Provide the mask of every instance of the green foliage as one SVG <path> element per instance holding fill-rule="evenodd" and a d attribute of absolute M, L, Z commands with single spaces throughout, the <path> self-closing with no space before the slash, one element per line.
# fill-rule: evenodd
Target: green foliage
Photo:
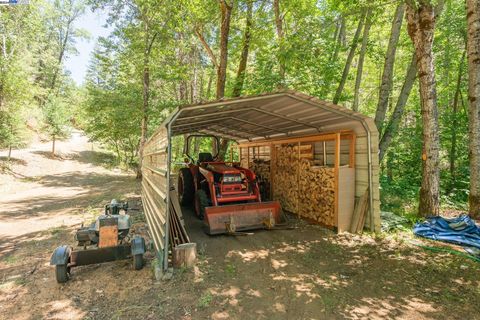
<path fill-rule="evenodd" d="M 19 146 L 25 141 L 26 122 L 40 109 L 45 129 L 49 135 L 62 136 L 70 122 L 85 130 L 92 140 L 99 141 L 116 154 L 117 162 L 126 167 L 134 167 L 138 161 L 144 95 L 144 74 L 149 76 L 149 105 L 146 114 L 149 136 L 177 105 L 214 99 L 216 75 L 215 64 L 197 35 L 201 35 L 218 61 L 219 57 L 220 7 L 216 0 L 131 0 L 127 1 L 113 0 L 89 1 L 92 9 L 101 8 L 107 10 L 113 32 L 109 37 L 99 39 L 91 59 L 85 87 L 76 89 L 63 67 L 65 57 L 76 53 L 76 40 L 89 37 L 84 31 L 76 28 L 74 23 L 86 10 L 85 4 L 79 0 L 57 1 L 32 0 L 30 6 L 0 7 L 0 147 Z M 390 1 L 279 0 L 284 35 L 282 40 L 278 39 L 272 1 L 254 1 L 248 60 L 242 94 L 255 94 L 276 90 L 281 84 L 328 101 L 332 99 L 340 79 L 355 31 L 365 7 L 371 7 L 373 23 L 370 31 L 359 98 L 360 112 L 374 117 L 393 14 L 398 3 Z M 464 57 L 466 31 L 464 3 L 457 1 L 447 1 L 436 25 L 434 47 L 441 139 L 441 182 L 442 202 L 446 207 L 463 208 L 466 204 L 469 177 L 468 166 L 466 95 L 467 89 L 466 61 Z M 382 208 L 406 215 L 415 211 L 421 179 L 422 132 L 418 84 L 414 84 L 397 134 L 381 165 Z M 226 95 L 232 94 L 243 49 L 248 0 L 233 1 L 233 9 L 229 35 Z M 403 24 L 395 60 L 393 84 L 387 118 L 391 115 L 402 86 L 414 49 Z M 339 103 L 351 108 L 353 100 L 358 53 L 356 54 Z M 183 136 L 177 136 L 172 149 L 174 163 L 183 161 Z M 285 79 L 280 78 L 279 60 L 285 64 Z M 208 142 L 202 140 L 197 151 L 209 150 Z M 230 145 L 237 160 L 237 149 Z"/>
<path fill-rule="evenodd" d="M 68 126 L 70 118 L 69 106 L 65 100 L 60 97 L 51 96 L 48 99 L 42 109 L 43 113 L 44 130 L 52 137 L 59 138 L 63 138 L 67 136 L 69 132 L 69 128 Z"/>
<path fill-rule="evenodd" d="M 42 128 L 51 136 L 61 137 L 68 133 L 67 126 L 71 117 L 70 113 L 72 98 L 76 90 L 72 85 L 68 75 L 63 69 L 63 62 L 68 55 L 75 54 L 75 41 L 79 38 L 83 38 L 87 36 L 85 32 L 74 27 L 74 22 L 83 14 L 85 7 L 82 1 L 75 0 L 63 1 L 52 1 L 32 0 L 29 5 L 7 6 L 0 6 L 0 148 L 9 147 L 22 147 L 27 141 L 29 136 L 27 122 L 35 130 Z"/>
<path fill-rule="evenodd" d="M 214 63 L 196 34 L 201 34 L 217 59 L 219 50 L 220 9 L 216 1 L 185 1 L 133 0 L 126 2 L 103 0 L 93 5 L 109 9 L 115 30 L 110 38 L 100 40 L 91 63 L 83 115 L 83 125 L 92 138 L 103 142 L 112 149 L 128 150 L 129 156 L 118 155 L 122 162 L 134 161 L 139 142 L 142 100 L 142 74 L 146 65 L 144 60 L 146 27 L 157 34 L 148 64 L 150 76 L 150 107 L 148 118 L 150 132 L 159 125 L 169 111 L 177 105 L 212 99 L 215 91 L 215 72 Z M 371 7 L 373 23 L 368 42 L 360 93 L 360 112 L 374 117 L 378 100 L 378 90 L 393 16 L 397 3 L 389 1 L 348 1 L 280 0 L 280 6 L 284 38 L 280 41 L 277 36 L 272 1 L 254 1 L 249 55 L 242 94 L 255 94 L 276 90 L 281 83 L 325 100 L 332 99 L 341 76 L 354 33 L 365 6 Z M 447 1 L 436 27 L 435 49 L 441 142 L 442 199 L 445 206 L 461 208 L 466 200 L 468 185 L 467 121 L 465 109 L 466 91 L 466 75 L 460 82 L 461 99 L 455 115 L 452 108 L 458 71 L 467 68 L 461 59 L 465 44 L 465 14 L 462 2 Z M 381 180 L 382 209 L 408 214 L 415 211 L 421 179 L 421 154 L 422 148 L 420 102 L 416 83 L 408 100 L 400 129 L 382 163 Z M 226 94 L 231 94 L 236 81 L 236 74 L 242 51 L 246 16 L 246 0 L 234 1 L 229 38 Z M 413 50 L 412 45 L 403 23 L 394 66 L 394 80 L 388 119 L 402 87 Z M 340 102 L 349 108 L 353 102 L 356 56 L 346 83 Z M 174 163 L 183 162 L 183 136 L 175 137 L 172 151 Z M 449 170 L 452 144 L 457 144 L 453 175 Z M 285 80 L 280 79 L 279 61 L 284 61 L 286 70 Z M 199 149 L 208 148 L 207 143 L 201 142 Z M 236 148 L 231 146 L 237 159 Z"/>
<path fill-rule="evenodd" d="M 209 307 L 210 303 L 212 302 L 213 298 L 212 294 L 210 292 L 206 292 L 198 299 L 197 306 L 202 309 L 205 308 Z"/>

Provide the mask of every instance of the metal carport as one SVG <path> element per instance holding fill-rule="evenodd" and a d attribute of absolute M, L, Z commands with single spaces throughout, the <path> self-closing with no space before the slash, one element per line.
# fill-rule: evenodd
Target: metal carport
<path fill-rule="evenodd" d="M 164 260 L 164 267 L 168 267 L 168 217 L 166 209 L 170 207 L 170 197 L 168 191 L 171 187 L 171 140 L 173 136 L 198 133 L 211 134 L 241 142 L 288 137 L 295 137 L 344 130 L 350 130 L 356 134 L 355 149 L 356 156 L 355 167 L 355 196 L 360 197 L 369 187 L 369 210 L 365 225 L 371 230 L 380 231 L 379 173 L 378 146 L 378 131 L 372 119 L 366 116 L 343 107 L 291 90 L 271 93 L 181 106 L 173 111 L 146 143 L 143 153 L 143 162 L 142 171 L 144 178 L 142 182 L 142 198 L 147 219 L 157 251 Z"/>

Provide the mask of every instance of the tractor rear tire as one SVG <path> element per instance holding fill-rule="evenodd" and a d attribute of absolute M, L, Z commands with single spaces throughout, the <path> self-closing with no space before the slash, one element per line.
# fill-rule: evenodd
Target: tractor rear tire
<path fill-rule="evenodd" d="M 137 254 L 133 256 L 133 262 L 134 268 L 135 270 L 139 270 L 143 268 L 143 254 Z"/>
<path fill-rule="evenodd" d="M 200 220 L 203 220 L 205 215 L 205 208 L 209 205 L 209 201 L 205 191 L 200 189 L 195 194 L 195 212 L 197 216 Z"/>
<path fill-rule="evenodd" d="M 57 265 L 55 266 L 56 278 L 57 283 L 66 283 L 68 280 L 68 269 L 67 265 L 63 265 Z"/>
<path fill-rule="evenodd" d="M 187 206 L 191 205 L 194 198 L 195 191 L 194 182 L 193 176 L 189 168 L 181 168 L 178 177 L 177 185 L 177 189 L 180 205 Z"/>

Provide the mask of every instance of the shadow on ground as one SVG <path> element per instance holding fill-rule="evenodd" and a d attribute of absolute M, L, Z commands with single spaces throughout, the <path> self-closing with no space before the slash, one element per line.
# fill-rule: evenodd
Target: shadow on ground
<path fill-rule="evenodd" d="M 5 165 L 9 163 L 17 165 L 27 166 L 27 162 L 25 160 L 13 157 L 10 157 L 10 159 L 6 156 L 0 156 L 0 161 L 4 163 L 2 164 L 6 164 Z"/>
<path fill-rule="evenodd" d="M 73 269 L 71 278 L 68 283 L 61 285 L 56 283 L 54 269 L 49 263 L 50 255 L 56 247 L 63 244 L 74 245 L 73 235 L 75 231 L 75 227 L 59 227 L 44 231 L 26 234 L 18 237 L 8 239 L 14 245 L 10 248 L 0 247 L 0 319 L 113 319 L 118 314 L 133 307 L 139 312 L 145 292 L 155 287 L 151 277 L 150 264 L 151 254 L 146 260 L 147 265 L 140 271 L 133 270 L 131 259 L 102 264 L 79 267 Z"/>
<path fill-rule="evenodd" d="M 89 164 L 94 163 L 108 169 L 111 169 L 118 165 L 118 162 L 116 158 L 112 153 L 99 151 L 80 151 L 74 156 L 74 160 L 75 160 L 81 163 Z"/>
<path fill-rule="evenodd" d="M 237 238 L 227 236 L 209 237 L 198 231 L 200 221 L 192 219 L 188 213 L 186 218 L 193 240 L 198 243 L 201 259 L 194 271 L 182 273 L 175 280 L 176 290 L 183 291 L 193 284 L 194 298 L 190 302 L 194 318 L 239 319 L 329 319 L 335 318 L 358 319 L 393 319 L 397 318 L 434 319 L 457 319 L 474 318 L 480 311 L 477 301 L 480 297 L 478 272 L 480 268 L 477 263 L 460 257 L 442 254 L 431 254 L 390 240 L 352 235 L 337 235 L 327 230 L 300 222 L 301 228 L 291 231 L 257 232 L 254 236 Z M 179 305 L 183 303 L 183 295 L 173 300 Z"/>
<path fill-rule="evenodd" d="M 186 221 L 192 240 L 198 243 L 199 261 L 193 269 L 177 269 L 173 279 L 166 282 L 155 282 L 149 266 L 138 272 L 133 272 L 130 261 L 125 261 L 74 268 L 72 279 L 65 285 L 56 285 L 52 267 L 48 266 L 48 260 L 53 249 L 61 243 L 72 243 L 74 228 L 57 228 L 10 239 L 15 245 L 13 249 L 0 255 L 0 305 L 0 317 L 22 319 L 52 318 L 91 319 L 394 319 L 473 319 L 479 314 L 478 264 L 456 256 L 432 254 L 407 247 L 385 239 L 373 239 L 367 236 L 337 235 L 325 229 L 296 221 L 297 230 L 260 231 L 248 237 L 206 236 L 200 229 L 201 222 L 187 212 Z"/>
<path fill-rule="evenodd" d="M 68 173 L 56 175 L 47 175 L 33 179 L 36 183 L 58 190 L 56 193 L 43 196 L 37 196 L 26 199 L 20 199 L 17 201 L 8 201 L 3 204 L 4 206 L 0 212 L 0 218 L 17 219 L 23 219 L 34 216 L 40 216 L 48 218 L 46 214 L 65 209 L 72 208 L 76 208 L 80 210 L 90 207 L 95 207 L 102 204 L 107 199 L 120 198 L 127 194 L 137 194 L 138 190 L 138 183 L 135 178 L 129 175 L 119 175 L 100 173 L 76 172 L 68 172 Z"/>

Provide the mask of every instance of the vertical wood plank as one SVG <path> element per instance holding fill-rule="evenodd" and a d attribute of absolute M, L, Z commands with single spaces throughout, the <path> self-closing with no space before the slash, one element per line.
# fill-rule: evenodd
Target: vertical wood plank
<path fill-rule="evenodd" d="M 300 179 L 300 158 L 301 154 L 300 145 L 301 145 L 299 141 L 297 147 L 298 148 L 297 153 L 297 187 L 296 206 L 296 211 L 298 216 L 300 216 L 299 203 L 299 195 L 300 189 L 299 191 Z"/>
<path fill-rule="evenodd" d="M 352 134 L 352 136 L 350 142 L 350 149 L 349 153 L 350 158 L 350 162 L 349 166 L 352 168 L 356 167 L 355 166 L 355 158 L 356 140 L 356 134 Z"/>
<path fill-rule="evenodd" d="M 327 166 L 327 160 L 326 145 L 326 141 L 323 141 L 323 165 L 326 166 Z"/>
<path fill-rule="evenodd" d="M 338 185 L 339 187 L 339 177 L 340 157 L 341 137 L 340 133 L 337 133 L 335 139 L 335 149 L 334 168 L 335 176 L 334 180 L 335 192 L 335 208 L 334 212 L 335 216 L 334 218 L 335 222 L 335 226 L 338 226 L 338 218 L 339 190 Z"/>
<path fill-rule="evenodd" d="M 274 144 L 271 144 L 270 147 L 270 199 L 273 200 L 274 192 L 274 184 L 275 172 L 276 152 L 276 148 Z"/>

